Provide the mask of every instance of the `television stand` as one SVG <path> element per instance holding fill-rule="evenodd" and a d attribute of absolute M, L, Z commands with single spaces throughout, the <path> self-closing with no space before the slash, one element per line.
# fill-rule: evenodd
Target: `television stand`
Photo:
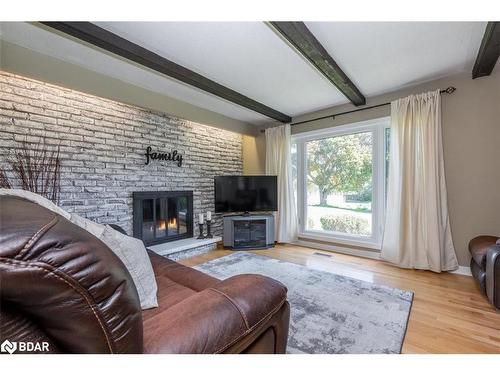
<path fill-rule="evenodd" d="M 242 215 L 225 216 L 223 219 L 223 243 L 225 248 L 237 250 L 252 249 L 262 249 L 274 247 L 274 216 L 271 214 L 264 214 L 252 215 L 246 213 Z"/>

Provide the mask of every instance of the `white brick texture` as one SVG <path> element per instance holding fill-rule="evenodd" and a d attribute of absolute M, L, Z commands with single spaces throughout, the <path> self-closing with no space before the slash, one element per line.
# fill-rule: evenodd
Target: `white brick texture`
<path fill-rule="evenodd" d="M 36 142 L 42 136 L 48 144 L 60 144 L 61 156 L 61 206 L 69 212 L 74 212 L 100 223 L 115 223 L 121 225 L 130 235 L 132 230 L 132 191 L 194 190 L 194 202 L 195 232 L 197 232 L 197 214 L 201 212 L 214 211 L 213 178 L 218 175 L 237 175 L 242 173 L 242 135 L 179 119 L 172 116 L 74 91 L 0 71 L 0 163 L 4 163 L 11 150 L 19 146 L 20 141 Z M 169 152 L 175 148 L 184 158 L 180 168 L 173 162 L 155 160 L 145 166 L 145 152 L 148 145 L 156 152 Z M 212 232 L 219 236 L 222 231 L 222 219 L 216 214 Z"/>

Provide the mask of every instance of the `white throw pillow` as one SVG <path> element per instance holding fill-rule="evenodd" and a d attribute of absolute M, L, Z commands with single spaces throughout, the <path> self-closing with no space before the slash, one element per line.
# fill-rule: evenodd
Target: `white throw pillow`
<path fill-rule="evenodd" d="M 72 213 L 70 219 L 71 222 L 76 225 L 87 231 L 96 237 L 99 238 L 102 236 L 105 230 L 105 225 L 99 224 L 92 221 L 88 219 L 82 217 L 76 214 Z"/>
<path fill-rule="evenodd" d="M 103 233 L 99 239 L 106 244 L 120 259 L 125 265 L 132 277 L 139 295 L 142 310 L 157 307 L 158 307 L 157 296 L 157 286 L 153 269 L 145 247 L 141 240 L 125 235 L 106 225 Z"/>
<path fill-rule="evenodd" d="M 40 205 L 52 211 L 69 220 L 71 215 L 67 212 L 59 207 L 48 199 L 40 195 L 26 190 L 20 189 L 10 189 L 0 188 L 0 195 L 5 196 L 13 196 L 23 198 Z"/>

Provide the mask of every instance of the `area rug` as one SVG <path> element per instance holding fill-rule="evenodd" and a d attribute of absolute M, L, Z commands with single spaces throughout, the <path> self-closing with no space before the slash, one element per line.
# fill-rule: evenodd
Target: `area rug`
<path fill-rule="evenodd" d="M 291 312 L 288 348 L 288 353 L 341 353 L 345 354 L 376 353 L 400 353 L 404 338 L 413 298 L 413 292 L 396 289 L 367 282 L 267 257 L 244 252 L 238 252 L 200 265 L 194 268 L 218 278 L 223 279 L 240 274 L 252 273 L 261 274 L 278 280 L 287 286 Z"/>

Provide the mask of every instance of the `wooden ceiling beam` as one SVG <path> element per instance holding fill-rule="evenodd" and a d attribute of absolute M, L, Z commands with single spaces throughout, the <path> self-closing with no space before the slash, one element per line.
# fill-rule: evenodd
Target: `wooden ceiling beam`
<path fill-rule="evenodd" d="M 355 105 L 358 106 L 366 104 L 366 99 L 360 91 L 343 71 L 322 45 L 306 26 L 303 22 L 269 22 L 270 25 L 280 34 L 302 55 L 323 75 Z"/>
<path fill-rule="evenodd" d="M 495 66 L 500 54 L 500 22 L 488 22 L 485 30 L 477 57 L 473 68 L 472 75 L 472 79 L 490 75 Z"/>
<path fill-rule="evenodd" d="M 159 55 L 132 42 L 102 28 L 89 22 L 40 22 L 42 24 L 93 45 L 143 66 L 214 95 L 231 102 L 268 117 L 284 123 L 291 122 L 291 117 L 239 93 Z"/>

